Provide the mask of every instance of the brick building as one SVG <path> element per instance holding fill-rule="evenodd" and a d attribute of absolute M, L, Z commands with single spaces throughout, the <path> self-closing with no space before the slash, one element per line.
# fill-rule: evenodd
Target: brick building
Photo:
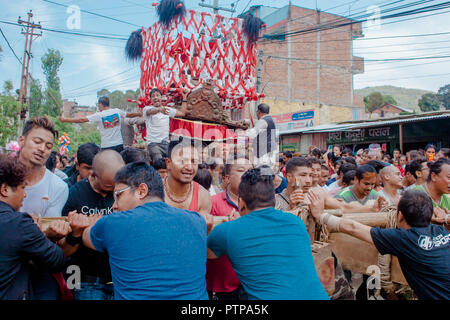
<path fill-rule="evenodd" d="M 274 8 L 258 5 L 250 7 L 249 12 L 265 21 L 266 27 L 258 43 L 260 70 L 260 76 L 257 86 L 258 92 L 262 92 L 267 96 L 261 101 L 270 104 L 272 115 L 292 113 L 308 110 L 314 113 L 313 122 L 304 122 L 309 124 L 317 125 L 326 123 L 362 119 L 364 112 L 363 97 L 355 95 L 353 91 L 353 74 L 364 73 L 364 62 L 362 58 L 353 56 L 353 39 L 362 37 L 362 25 L 358 23 L 327 30 L 326 26 L 332 24 L 349 23 L 353 20 L 332 14 L 290 5 L 280 8 Z M 285 34 L 298 32 L 302 32 L 291 36 L 285 36 Z M 314 30 L 319 27 L 323 27 L 320 31 Z"/>
<path fill-rule="evenodd" d="M 73 101 L 65 100 L 63 100 L 63 117 L 71 118 L 78 117 L 87 116 L 92 114 L 96 112 L 96 108 L 94 107 L 83 106 L 79 106 L 77 102 Z"/>

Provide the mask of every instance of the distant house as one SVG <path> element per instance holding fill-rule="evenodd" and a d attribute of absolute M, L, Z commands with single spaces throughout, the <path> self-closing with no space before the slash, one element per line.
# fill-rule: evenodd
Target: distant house
<path fill-rule="evenodd" d="M 68 118 L 79 117 L 87 116 L 92 114 L 96 112 L 96 108 L 95 107 L 83 106 L 78 105 L 78 103 L 74 101 L 64 100 L 63 101 L 63 116 Z"/>
<path fill-rule="evenodd" d="M 380 118 L 385 118 L 396 117 L 400 115 L 400 113 L 404 112 L 413 113 L 414 111 L 410 109 L 405 108 L 387 103 L 381 107 L 373 111 L 371 115 L 367 116 L 373 119 Z"/>

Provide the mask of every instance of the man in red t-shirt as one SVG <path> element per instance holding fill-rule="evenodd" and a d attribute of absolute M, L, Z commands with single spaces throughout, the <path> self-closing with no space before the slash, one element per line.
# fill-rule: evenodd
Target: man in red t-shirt
<path fill-rule="evenodd" d="M 217 259 L 207 259 L 207 270 L 206 274 L 207 288 L 210 299 L 215 300 L 246 300 L 246 295 L 228 257 L 225 255 Z M 242 156 L 236 156 L 225 163 L 223 176 L 228 178 L 230 182 L 226 190 L 212 197 L 212 202 L 211 215 L 216 216 L 228 216 L 224 219 L 234 219 L 239 216 L 238 211 L 238 189 L 241 177 L 245 172 L 253 167 L 249 160 Z"/>

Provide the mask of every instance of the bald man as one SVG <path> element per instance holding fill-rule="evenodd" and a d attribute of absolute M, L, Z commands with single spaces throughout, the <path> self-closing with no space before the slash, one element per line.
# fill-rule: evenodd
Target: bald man
<path fill-rule="evenodd" d="M 120 154 L 113 150 L 103 150 L 94 157 L 93 164 L 93 172 L 89 177 L 80 181 L 71 187 L 69 191 L 69 198 L 63 210 L 63 215 L 68 215 L 69 212 L 73 211 L 90 216 L 93 215 L 108 215 L 112 212 L 112 208 L 114 201 L 113 191 L 115 186 L 114 181 L 114 176 L 125 164 Z M 113 299 L 113 289 L 108 258 L 107 254 L 98 252 L 83 246 L 81 237 L 76 237 L 70 236 L 66 238 L 66 242 L 78 248 L 76 253 L 72 257 L 71 264 L 78 265 L 81 269 L 81 288 L 74 291 L 75 300 L 109 300 Z"/>
<path fill-rule="evenodd" d="M 377 193 L 381 196 L 388 202 L 388 205 L 397 205 L 400 199 L 400 190 L 402 187 L 402 176 L 400 171 L 395 165 L 390 165 L 383 168 L 380 172 L 380 177 L 383 184 L 383 189 Z"/>

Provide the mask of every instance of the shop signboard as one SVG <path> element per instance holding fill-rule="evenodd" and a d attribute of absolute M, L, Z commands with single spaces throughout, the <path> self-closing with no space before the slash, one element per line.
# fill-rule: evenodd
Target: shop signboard
<path fill-rule="evenodd" d="M 382 142 L 387 141 L 394 140 L 398 139 L 398 126 L 382 126 L 384 127 L 367 128 L 363 128 L 343 131 L 329 132 L 327 135 L 327 144 L 353 144 L 365 142 Z"/>

